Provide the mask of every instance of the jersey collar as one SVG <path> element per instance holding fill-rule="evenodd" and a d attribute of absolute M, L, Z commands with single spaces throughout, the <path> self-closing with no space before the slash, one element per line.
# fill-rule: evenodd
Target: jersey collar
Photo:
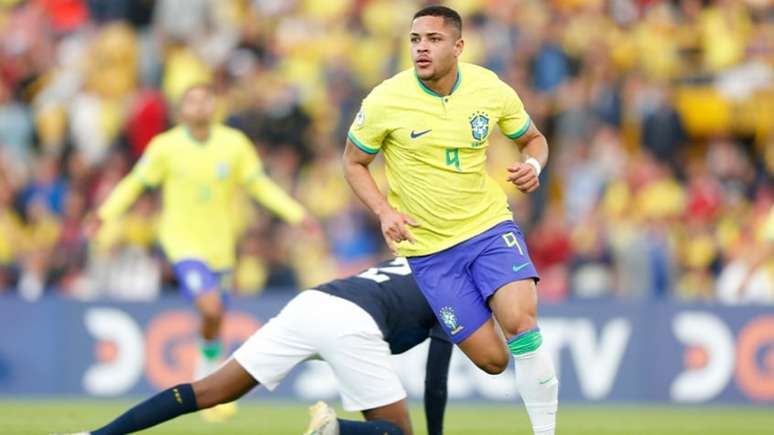
<path fill-rule="evenodd" d="M 428 94 L 432 96 L 440 98 L 444 98 L 445 97 L 437 93 L 426 86 L 418 76 L 414 68 L 414 75 L 418 84 L 423 91 Z M 458 65 L 457 71 L 456 80 L 451 90 L 449 95 L 452 95 L 458 88 L 461 82 L 461 73 Z"/>

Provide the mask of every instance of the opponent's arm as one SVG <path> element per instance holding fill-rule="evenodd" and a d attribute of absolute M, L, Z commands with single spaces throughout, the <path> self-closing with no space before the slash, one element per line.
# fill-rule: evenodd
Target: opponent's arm
<path fill-rule="evenodd" d="M 428 435 L 442 435 L 443 431 L 443 421 L 447 397 L 447 383 L 450 359 L 453 347 L 451 343 L 446 340 L 436 337 L 431 334 L 430 345 L 426 367 L 426 371 L 424 405 L 426 416 Z"/>
<path fill-rule="evenodd" d="M 507 168 L 509 173 L 507 180 L 512 183 L 521 191 L 525 193 L 529 193 L 535 191 L 539 186 L 539 176 L 542 169 L 547 164 L 549 152 L 546 138 L 537 128 L 532 122 L 525 133 L 518 137 L 515 141 L 521 152 L 524 157 L 524 161 L 515 163 Z"/>
<path fill-rule="evenodd" d="M 396 252 L 395 243 L 407 240 L 414 244 L 414 239 L 405 225 L 419 226 L 412 218 L 395 210 L 390 205 L 377 186 L 368 168 L 376 155 L 367 153 L 356 146 L 351 140 L 347 139 L 346 145 L 343 157 L 343 168 L 346 180 L 355 193 L 366 206 L 376 214 L 380 220 L 383 236 L 391 251 Z"/>

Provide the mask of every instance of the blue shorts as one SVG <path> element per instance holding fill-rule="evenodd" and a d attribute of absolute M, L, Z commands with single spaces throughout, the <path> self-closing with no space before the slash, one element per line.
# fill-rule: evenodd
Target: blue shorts
<path fill-rule="evenodd" d="M 461 342 L 493 316 L 487 301 L 498 289 L 511 282 L 529 279 L 539 280 L 539 276 L 529 256 L 523 234 L 515 223 L 507 221 L 499 224 L 482 233 L 443 251 L 424 256 L 409 257 L 408 261 L 416 281 L 443 328 L 455 344 Z"/>
<path fill-rule="evenodd" d="M 186 259 L 173 264 L 173 269 L 179 284 L 180 290 L 183 295 L 190 300 L 195 300 L 199 297 L 213 291 L 222 291 L 222 295 L 230 288 L 231 270 L 221 271 L 215 271 L 204 262 L 197 259 Z"/>

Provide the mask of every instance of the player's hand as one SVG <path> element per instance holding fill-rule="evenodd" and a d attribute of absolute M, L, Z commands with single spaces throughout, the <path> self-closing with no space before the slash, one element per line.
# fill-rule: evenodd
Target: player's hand
<path fill-rule="evenodd" d="M 536 190 L 540 184 L 536 170 L 532 165 L 521 162 L 517 162 L 507 168 L 509 174 L 506 181 L 513 183 L 518 189 L 524 193 L 530 193 Z"/>
<path fill-rule="evenodd" d="M 84 219 L 82 225 L 82 230 L 85 237 L 91 240 L 97 233 L 102 226 L 103 222 L 101 218 L 97 214 L 89 213 Z"/>
<path fill-rule="evenodd" d="M 408 226 L 418 227 L 419 225 L 414 219 L 407 215 L 390 208 L 379 215 L 382 233 L 386 243 L 393 253 L 397 253 L 396 243 L 407 241 L 413 244 L 416 242 L 413 236 L 407 227 Z"/>
<path fill-rule="evenodd" d="M 310 215 L 306 215 L 300 223 L 300 226 L 305 233 L 310 237 L 315 239 L 321 236 L 323 233 L 322 227 L 319 222 L 316 218 Z"/>

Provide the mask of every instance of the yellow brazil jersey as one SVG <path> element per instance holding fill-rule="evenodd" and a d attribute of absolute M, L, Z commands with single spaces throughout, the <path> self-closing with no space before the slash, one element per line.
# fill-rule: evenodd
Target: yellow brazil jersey
<path fill-rule="evenodd" d="M 500 222 L 512 219 L 505 194 L 485 170 L 488 139 L 495 124 L 511 139 L 516 139 L 526 132 L 530 124 L 530 119 L 515 91 L 487 69 L 471 64 L 459 63 L 457 81 L 449 96 L 440 96 L 424 86 L 411 69 L 399 73 L 376 87 L 366 98 L 348 133 L 349 139 L 362 150 L 371 154 L 383 151 L 386 163 L 389 186 L 388 201 L 395 209 L 412 217 L 421 225 L 411 229 L 417 244 L 402 243 L 398 245 L 399 254 L 405 256 L 427 255 L 445 249 L 481 233 Z"/>
<path fill-rule="evenodd" d="M 237 130 L 220 125 L 213 125 L 206 143 L 195 140 L 184 126 L 176 127 L 155 137 L 129 175 L 122 180 L 99 209 L 98 214 L 104 221 L 113 220 L 123 213 L 142 191 L 144 187 L 162 187 L 162 210 L 159 228 L 160 241 L 168 257 L 174 262 L 184 259 L 199 259 L 216 270 L 231 268 L 234 262 L 236 237 L 234 228 L 235 220 L 234 194 L 239 187 L 245 188 L 263 205 L 287 221 L 295 224 L 303 218 L 305 211 L 300 205 L 289 197 L 265 175 L 261 162 L 248 138 Z"/>

